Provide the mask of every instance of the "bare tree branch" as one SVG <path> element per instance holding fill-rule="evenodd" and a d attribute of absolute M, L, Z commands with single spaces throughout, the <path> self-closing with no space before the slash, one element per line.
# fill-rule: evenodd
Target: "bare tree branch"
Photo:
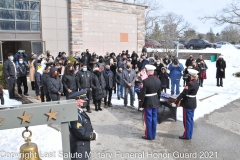
<path fill-rule="evenodd" d="M 214 20 L 215 25 L 220 26 L 218 25 L 229 24 L 240 25 L 240 0 L 233 0 L 232 3 L 227 5 L 227 7 L 222 9 L 221 12 L 208 16 L 201 17 L 200 20 L 203 20 L 201 21 L 206 22 L 208 20 Z"/>

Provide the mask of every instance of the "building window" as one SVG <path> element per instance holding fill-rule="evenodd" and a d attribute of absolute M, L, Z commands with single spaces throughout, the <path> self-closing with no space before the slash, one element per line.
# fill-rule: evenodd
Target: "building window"
<path fill-rule="evenodd" d="M 25 31 L 40 31 L 40 0 L 0 0 L 0 30 L 6 30 Z"/>

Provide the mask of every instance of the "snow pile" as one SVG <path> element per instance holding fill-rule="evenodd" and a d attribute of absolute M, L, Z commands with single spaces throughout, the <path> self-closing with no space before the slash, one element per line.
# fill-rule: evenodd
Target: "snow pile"
<path fill-rule="evenodd" d="M 22 102 L 16 100 L 10 99 L 9 100 L 9 95 L 8 90 L 3 90 L 4 94 L 4 105 L 0 105 L 0 108 L 2 108 L 16 106 L 22 105 Z"/>

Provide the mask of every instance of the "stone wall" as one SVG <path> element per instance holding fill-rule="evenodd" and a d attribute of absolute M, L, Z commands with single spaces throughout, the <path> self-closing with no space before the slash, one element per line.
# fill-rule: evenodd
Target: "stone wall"
<path fill-rule="evenodd" d="M 104 11 L 109 11 L 109 15 L 112 12 L 123 13 L 137 15 L 137 29 L 136 27 L 137 33 L 137 53 L 141 53 L 142 48 L 145 42 L 145 10 L 146 6 L 137 5 L 110 0 L 70 0 L 70 6 L 69 4 L 70 10 L 70 49 L 71 53 L 79 52 L 83 52 L 87 48 L 83 48 L 83 42 L 84 44 L 83 35 L 83 10 L 86 9 Z M 128 48 L 124 48 L 121 50 L 125 50 Z M 89 46 L 89 50 L 90 48 L 92 46 Z"/>
<path fill-rule="evenodd" d="M 213 54 L 214 55 L 218 57 L 221 54 L 219 53 L 197 53 L 183 52 L 179 52 L 178 57 L 180 59 L 188 59 L 190 55 L 191 54 L 192 54 L 194 59 L 196 60 L 199 56 L 199 54 L 202 54 L 203 59 L 206 60 L 210 60 L 210 58 Z M 164 57 L 166 54 L 170 56 L 168 57 L 175 56 L 177 55 L 175 53 L 171 53 L 157 52 L 150 52 L 152 53 L 148 53 L 148 57 L 152 57 L 157 56 L 163 58 L 164 58 Z"/>

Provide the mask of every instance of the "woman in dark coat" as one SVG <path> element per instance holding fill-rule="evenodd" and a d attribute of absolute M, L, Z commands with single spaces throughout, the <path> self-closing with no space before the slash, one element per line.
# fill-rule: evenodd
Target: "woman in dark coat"
<path fill-rule="evenodd" d="M 164 67 L 164 66 L 161 62 L 161 58 L 158 58 L 156 63 L 153 65 L 156 67 L 155 71 L 157 72 L 158 78 L 160 76 L 162 67 Z"/>
<path fill-rule="evenodd" d="M 206 64 L 203 59 L 200 61 L 199 67 L 198 65 L 199 69 L 199 86 L 203 87 L 203 80 L 207 78 L 206 76 L 206 72 L 208 68 Z"/>
<path fill-rule="evenodd" d="M 98 111 L 98 110 L 102 111 L 101 106 L 101 99 L 105 97 L 106 97 L 106 91 L 105 89 L 106 85 L 105 80 L 102 73 L 100 72 L 98 67 L 97 67 L 93 69 L 92 82 L 92 94 L 93 102 L 95 106 L 95 110 Z"/>
<path fill-rule="evenodd" d="M 43 96 L 46 96 L 46 101 L 46 102 L 50 102 L 51 100 L 50 96 L 49 95 L 47 84 L 48 79 L 50 76 L 49 71 L 50 73 L 51 66 L 47 66 L 43 72 L 41 82 L 42 85 L 41 90 L 41 95 L 43 92 Z M 44 101 L 41 102 L 44 102 L 45 100 L 45 99 L 40 98 Z"/>
<path fill-rule="evenodd" d="M 220 56 L 218 60 L 216 62 L 216 66 L 217 70 L 216 72 L 217 84 L 218 88 L 219 86 L 223 87 L 223 80 L 221 79 L 225 78 L 225 74 L 226 62 L 223 58 L 223 56 Z M 220 83 L 219 85 L 219 81 L 220 79 Z"/>
<path fill-rule="evenodd" d="M 64 74 L 62 78 L 62 82 L 65 92 L 66 99 L 70 99 L 68 98 L 70 94 L 76 92 L 77 90 L 77 82 L 76 77 L 74 73 L 75 71 L 73 66 L 71 63 L 66 66 Z"/>
<path fill-rule="evenodd" d="M 60 79 L 56 68 L 54 67 L 53 66 L 50 70 L 50 77 L 48 78 L 47 85 L 50 97 L 51 97 L 52 101 L 59 101 L 60 99 L 61 94 L 63 91 L 63 87 Z"/>
<path fill-rule="evenodd" d="M 160 72 L 159 78 L 161 81 L 161 91 L 165 90 L 164 91 L 166 94 L 166 89 L 167 89 L 169 82 L 168 84 L 169 80 L 169 76 L 167 72 L 166 73 L 166 68 L 164 67 L 161 68 L 161 74 Z"/>

